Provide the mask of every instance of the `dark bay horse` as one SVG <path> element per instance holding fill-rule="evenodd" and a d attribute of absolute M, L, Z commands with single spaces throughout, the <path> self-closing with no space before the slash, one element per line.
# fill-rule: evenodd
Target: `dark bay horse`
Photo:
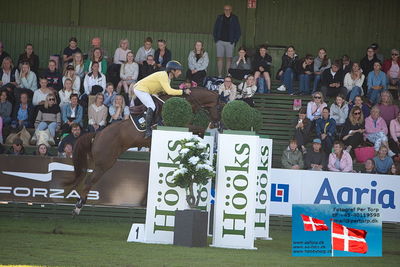
<path fill-rule="evenodd" d="M 73 215 L 78 215 L 86 200 L 87 195 L 91 188 L 103 175 L 107 171 L 114 165 L 118 157 L 125 151 L 131 147 L 150 147 L 151 143 L 151 139 L 144 139 L 144 133 L 137 130 L 130 119 L 114 123 L 108 126 L 100 132 L 85 134 L 79 138 L 75 144 L 73 153 L 74 175 L 75 176 L 73 180 L 65 184 L 67 187 L 72 185 L 75 189 L 85 179 L 85 184 L 80 194 L 80 198 L 76 204 Z M 193 111 L 203 108 L 208 111 L 212 122 L 216 122 L 219 120 L 218 105 L 218 93 L 203 88 L 194 88 L 190 95 L 182 96 L 191 103 Z M 172 96 L 160 96 L 161 100 L 166 100 Z M 161 108 L 156 108 L 156 114 L 161 114 Z M 88 168 L 94 169 L 92 173 L 88 173 Z"/>

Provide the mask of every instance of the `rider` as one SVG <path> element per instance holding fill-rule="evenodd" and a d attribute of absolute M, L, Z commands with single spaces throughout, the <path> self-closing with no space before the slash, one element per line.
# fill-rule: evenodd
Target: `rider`
<path fill-rule="evenodd" d="M 181 64 L 177 61 L 169 61 L 166 66 L 166 71 L 162 71 L 156 72 L 146 77 L 135 84 L 134 89 L 135 94 L 143 104 L 147 107 L 146 118 L 146 127 L 145 138 L 149 138 L 151 136 L 152 132 L 151 126 L 155 109 L 155 104 L 150 94 L 157 94 L 163 92 L 169 95 L 181 95 L 185 93 L 189 95 L 192 91 L 189 89 L 179 90 L 171 88 L 170 83 L 171 79 L 179 77 L 181 75 L 183 68 Z"/>

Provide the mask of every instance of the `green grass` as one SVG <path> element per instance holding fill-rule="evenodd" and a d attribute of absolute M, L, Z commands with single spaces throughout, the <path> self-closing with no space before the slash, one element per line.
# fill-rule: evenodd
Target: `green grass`
<path fill-rule="evenodd" d="M 383 242 L 384 258 L 299 258 L 291 257 L 291 231 L 271 230 L 272 241 L 256 241 L 257 251 L 221 249 L 217 248 L 189 248 L 170 245 L 158 245 L 134 243 L 127 243 L 126 239 L 131 225 L 125 222 L 101 222 L 78 219 L 60 219 L 22 218 L 0 217 L 0 264 L 23 264 L 57 266 L 318 266 L 348 266 L 358 264 L 368 264 L 368 266 L 397 266 L 400 260 L 399 235 L 384 235 Z"/>

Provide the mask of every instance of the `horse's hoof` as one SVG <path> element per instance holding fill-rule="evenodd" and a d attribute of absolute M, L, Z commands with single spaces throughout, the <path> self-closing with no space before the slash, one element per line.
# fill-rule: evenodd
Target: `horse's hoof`
<path fill-rule="evenodd" d="M 72 212 L 72 216 L 74 217 L 79 215 L 80 214 L 80 210 L 82 209 L 75 207 Z"/>

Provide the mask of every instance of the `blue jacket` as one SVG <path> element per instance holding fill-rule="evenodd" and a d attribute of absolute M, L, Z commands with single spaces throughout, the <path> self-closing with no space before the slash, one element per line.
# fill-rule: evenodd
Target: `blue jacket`
<path fill-rule="evenodd" d="M 72 111 L 71 106 L 69 103 L 68 105 L 64 105 L 62 109 L 62 123 L 66 123 L 71 116 Z M 82 122 L 83 116 L 83 110 L 82 106 L 78 105 L 77 107 L 75 120 L 72 122 L 78 123 L 82 128 L 83 124 Z"/>
<path fill-rule="evenodd" d="M 335 135 L 336 127 L 336 123 L 334 119 L 330 118 L 327 120 L 322 119 L 324 118 L 319 118 L 316 122 L 316 132 L 318 137 L 320 137 L 322 133 L 324 133 L 331 137 L 334 137 Z"/>
<path fill-rule="evenodd" d="M 231 14 L 230 18 L 229 31 L 229 38 L 230 43 L 237 43 L 241 36 L 241 30 L 238 17 L 236 16 L 237 15 Z M 222 15 L 218 15 L 215 24 L 214 23 L 213 36 L 216 43 L 220 39 L 221 35 L 223 18 L 225 16 L 223 13 Z"/>

